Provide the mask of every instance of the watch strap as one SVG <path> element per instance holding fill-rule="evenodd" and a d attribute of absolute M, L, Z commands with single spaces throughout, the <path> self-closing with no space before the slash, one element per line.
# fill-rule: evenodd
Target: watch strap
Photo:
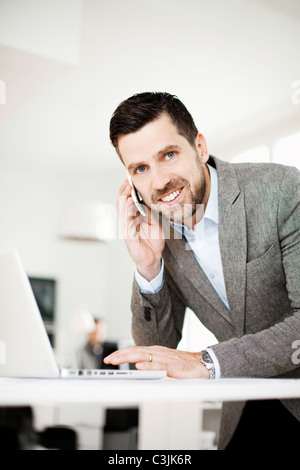
<path fill-rule="evenodd" d="M 205 366 L 209 373 L 209 377 L 210 379 L 214 379 L 215 377 L 215 366 L 211 357 L 208 351 L 204 350 L 202 352 L 201 350 L 200 362 Z"/>

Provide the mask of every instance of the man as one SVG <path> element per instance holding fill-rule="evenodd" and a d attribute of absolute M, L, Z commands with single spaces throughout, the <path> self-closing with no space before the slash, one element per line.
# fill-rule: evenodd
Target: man
<path fill-rule="evenodd" d="M 78 365 L 80 369 L 117 369 L 118 366 L 109 364 L 105 364 L 103 360 L 106 356 L 117 350 L 117 342 L 107 342 L 107 325 L 105 320 L 98 318 L 94 318 L 95 328 L 88 334 L 88 338 L 87 342 L 82 349 L 78 352 Z"/>
<path fill-rule="evenodd" d="M 300 366 L 294 362 L 292 344 L 300 338 L 300 208 L 299 172 L 294 168 L 271 164 L 229 164 L 209 155 L 205 139 L 198 131 L 190 114 L 177 97 L 164 93 L 142 93 L 133 96 L 119 105 L 110 122 L 110 137 L 147 209 L 146 217 L 142 217 L 135 208 L 128 180 L 121 186 L 118 198 L 118 209 L 127 247 L 136 267 L 132 299 L 133 324 L 132 331 L 137 346 L 117 351 L 104 360 L 108 363 L 134 362 L 138 369 L 166 369 L 170 377 L 180 378 L 259 377 L 300 377 Z M 284 446 L 299 441 L 300 400 L 284 400 L 284 406 L 278 401 L 259 403 L 226 403 L 223 407 L 219 448 L 267 448 L 267 437 L 271 447 L 276 440 Z M 180 340 L 185 310 L 189 306 L 206 327 L 212 331 L 219 342 L 206 350 L 194 353 L 175 350 Z"/>

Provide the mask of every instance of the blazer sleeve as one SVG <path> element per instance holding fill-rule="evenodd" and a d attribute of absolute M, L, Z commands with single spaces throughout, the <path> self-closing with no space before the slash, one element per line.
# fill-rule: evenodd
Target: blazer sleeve
<path fill-rule="evenodd" d="M 247 334 L 239 338 L 234 338 L 216 345 L 211 346 L 220 364 L 221 377 L 269 377 L 287 374 L 297 368 L 300 373 L 299 362 L 294 360 L 295 356 L 293 346 L 295 342 L 300 340 L 300 175 L 299 171 L 288 167 L 283 178 L 280 189 L 277 218 L 278 236 L 280 244 L 281 254 L 286 283 L 286 288 L 291 307 L 293 313 L 282 312 L 281 317 L 283 321 L 277 323 L 269 328 L 253 334 Z"/>
<path fill-rule="evenodd" d="M 157 345 L 157 344 L 171 348 L 176 348 L 179 341 L 180 341 L 185 309 L 186 307 L 177 293 L 167 283 L 168 273 L 165 268 L 163 283 L 161 289 L 156 293 L 141 293 L 135 281 L 133 283 L 133 288 L 131 304 L 132 315 L 132 333 L 134 341 L 138 345 Z"/>

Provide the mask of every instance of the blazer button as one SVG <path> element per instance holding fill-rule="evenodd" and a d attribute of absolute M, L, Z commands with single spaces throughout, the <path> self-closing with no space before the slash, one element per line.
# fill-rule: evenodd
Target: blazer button
<path fill-rule="evenodd" d="M 144 317 L 146 321 L 151 321 L 151 309 L 148 307 L 144 307 Z"/>

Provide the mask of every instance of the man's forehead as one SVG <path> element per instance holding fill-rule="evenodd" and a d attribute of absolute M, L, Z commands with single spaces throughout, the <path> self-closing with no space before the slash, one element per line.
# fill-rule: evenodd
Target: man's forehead
<path fill-rule="evenodd" d="M 166 149 L 172 149 L 172 147 L 179 147 L 183 145 L 186 140 L 183 136 L 179 134 L 176 127 L 167 116 L 163 116 L 149 123 L 137 131 L 120 137 L 118 141 L 118 147 L 120 155 L 126 166 L 134 162 L 136 162 L 145 158 L 153 158 L 162 152 Z"/>

